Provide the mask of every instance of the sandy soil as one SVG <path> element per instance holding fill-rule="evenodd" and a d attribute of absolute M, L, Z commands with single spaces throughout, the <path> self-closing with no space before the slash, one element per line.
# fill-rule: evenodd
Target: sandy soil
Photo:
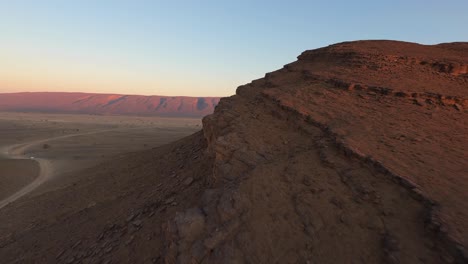
<path fill-rule="evenodd" d="M 145 117 L 103 116 L 56 114 L 12 113 L 0 113 L 0 147 L 2 158 L 0 165 L 0 179 L 1 183 L 0 209 L 12 202 L 33 191 L 37 193 L 45 192 L 62 185 L 76 180 L 76 172 L 100 163 L 119 154 L 154 147 L 178 139 L 199 129 L 200 120 L 194 119 L 180 119 Z M 74 177 L 66 177 L 74 174 Z M 49 181 L 52 177 L 55 181 Z"/>
<path fill-rule="evenodd" d="M 34 180 L 38 175 L 38 171 L 39 169 L 37 163 L 31 160 L 16 160 L 0 159 L 0 201 L 8 197 L 26 185 Z"/>

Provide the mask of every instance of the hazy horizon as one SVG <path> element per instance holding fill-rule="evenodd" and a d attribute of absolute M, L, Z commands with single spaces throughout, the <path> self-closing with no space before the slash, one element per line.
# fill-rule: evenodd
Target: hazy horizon
<path fill-rule="evenodd" d="M 47 90 L 41 91 L 42 90 L 34 91 L 6 91 L 0 90 L 0 94 L 12 94 L 33 93 L 38 94 L 43 93 L 47 93 L 78 94 L 90 94 L 109 95 L 113 95 L 134 96 L 145 96 L 150 97 L 154 96 L 161 97 L 190 97 L 211 98 L 215 98 L 226 97 L 224 96 L 213 96 L 209 95 L 207 96 L 203 95 L 203 94 L 190 96 L 186 95 L 171 95 L 149 94 L 127 93 L 121 93 L 115 92 L 117 93 L 109 92 L 97 92 L 75 91 L 45 91 Z"/>
<path fill-rule="evenodd" d="M 468 1 L 437 2 L 433 1 L 394 1 L 390 3 L 378 3 L 374 1 L 364 1 L 359 5 L 347 2 L 313 1 L 297 1 L 293 3 L 284 3 L 267 1 L 222 3 L 216 1 L 196 2 L 124 1 L 19 1 L 0 1 L 0 29 L 2 33 L 0 44 L 0 93 L 21 92 L 75 92 L 175 96 L 227 96 L 233 94 L 238 86 L 263 76 L 265 72 L 273 71 L 294 60 L 304 50 L 317 48 L 339 42 L 364 39 L 388 39 L 430 44 L 468 40 L 468 32 L 465 28 L 465 13 L 468 8 Z"/>

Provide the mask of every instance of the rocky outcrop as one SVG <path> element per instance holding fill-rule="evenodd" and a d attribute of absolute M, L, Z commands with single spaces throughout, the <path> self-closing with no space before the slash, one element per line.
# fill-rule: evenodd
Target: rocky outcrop
<path fill-rule="evenodd" d="M 42 203 L 41 211 L 10 209 L 0 216 L 1 223 L 5 223 L 19 212 L 14 219 L 33 219 L 34 225 L 10 223 L 19 227 L 14 230 L 0 226 L 0 257 L 8 262 L 18 259 L 31 262 L 108 263 L 426 263 L 467 263 L 468 259 L 468 169 L 467 82 L 466 76 L 434 65 L 468 65 L 468 43 L 450 43 L 431 46 L 391 41 L 360 41 L 343 43 L 302 53 L 297 61 L 238 88 L 235 95 L 220 100 L 214 113 L 203 118 L 203 131 L 177 142 L 98 167 L 87 179 L 93 184 L 78 184 L 72 188 L 51 193 L 52 197 L 35 196 L 34 209 Z M 74 203 L 74 213 L 54 213 L 63 196 L 79 197 L 85 192 L 86 208 Z M 43 223 L 35 218 L 56 215 L 52 223 Z"/>
<path fill-rule="evenodd" d="M 203 119 L 204 135 L 208 145 L 206 155 L 213 157 L 213 168 L 206 178 L 208 185 L 201 200 L 188 209 L 179 213 L 163 227 L 167 236 L 165 258 L 167 263 L 342 263 L 345 259 L 369 263 L 455 263 L 465 263 L 468 228 L 461 219 L 468 219 L 464 199 L 468 190 L 462 170 L 467 168 L 462 154 L 467 142 L 455 147 L 438 127 L 451 120 L 464 120 L 467 103 L 465 77 L 452 71 L 441 72 L 439 68 L 427 68 L 424 59 L 449 60 L 436 52 L 440 48 L 407 43 L 371 41 L 339 44 L 302 54 L 298 61 L 237 89 L 237 95 L 221 100 L 214 114 Z M 418 80 L 416 88 L 407 74 L 408 60 L 399 58 L 411 55 L 413 49 L 424 55 L 409 66 L 413 72 L 424 72 L 425 79 Z M 432 163 L 428 149 L 443 143 L 448 147 L 440 151 L 437 159 L 456 159 L 454 167 L 442 169 L 444 162 Z M 379 79 L 383 71 L 390 72 L 395 80 L 388 84 Z M 466 126 L 460 123 L 447 131 L 466 131 Z M 445 87 L 433 86 L 443 82 Z M 458 171 L 454 176 L 447 172 Z M 387 50 L 388 45 L 397 47 Z M 355 76 L 366 76 L 361 80 Z M 457 186 L 451 184 L 455 179 Z"/>
<path fill-rule="evenodd" d="M 16 93 L 0 94 L 0 111 L 20 111 L 39 112 L 68 113 L 110 115 L 137 115 L 156 116 L 179 117 L 201 117 L 212 113 L 219 100 L 219 97 L 214 97 L 152 96 L 128 95 L 104 94 L 70 93 L 51 92 L 49 93 Z"/>

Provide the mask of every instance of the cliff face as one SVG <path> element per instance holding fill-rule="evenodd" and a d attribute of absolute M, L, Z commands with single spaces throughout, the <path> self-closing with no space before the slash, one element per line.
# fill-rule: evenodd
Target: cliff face
<path fill-rule="evenodd" d="M 96 114 L 125 115 L 144 115 L 194 117 L 200 117 L 212 113 L 219 100 L 219 97 L 185 97 L 177 96 L 173 97 L 163 96 L 118 95 L 114 94 L 62 93 L 58 92 L 42 93 L 18 93 L 0 94 L 0 111 L 25 111 L 42 112 L 65 113 Z"/>
<path fill-rule="evenodd" d="M 155 263 L 466 263 L 468 259 L 468 167 L 467 88 L 468 43 L 453 43 L 430 46 L 392 41 L 361 41 L 338 44 L 302 53 L 297 61 L 237 89 L 237 95 L 221 99 L 213 114 L 203 118 L 203 131 L 178 142 L 139 154 L 134 154 L 90 171 L 85 183 L 35 198 L 28 207 L 27 202 L 4 210 L 0 217 L 0 223 L 10 222 L 10 227 L 1 228 L 0 255 L 6 261 L 22 256 L 24 260 L 41 260 L 45 262 L 94 263 L 100 262 Z M 80 197 L 84 201 L 67 203 L 66 212 L 54 212 L 64 197 Z M 10 220 L 34 218 L 34 225 L 25 223 Z M 31 241 L 30 237 L 47 240 L 47 244 Z M 15 212 L 23 213 L 15 218 Z"/>
<path fill-rule="evenodd" d="M 275 263 L 341 263 L 347 259 L 367 263 L 415 263 L 466 262 L 468 239 L 468 161 L 467 101 L 468 89 L 468 42 L 430 46 L 390 41 L 363 41 L 339 44 L 301 54 L 298 61 L 249 84 L 239 87 L 235 96 L 221 100 L 214 114 L 203 119 L 204 135 L 208 143 L 207 153 L 214 159 L 213 170 L 207 177 L 210 187 L 194 207 L 176 216 L 165 228 L 169 238 L 166 260 L 183 262 L 197 261 L 219 263 Z"/>

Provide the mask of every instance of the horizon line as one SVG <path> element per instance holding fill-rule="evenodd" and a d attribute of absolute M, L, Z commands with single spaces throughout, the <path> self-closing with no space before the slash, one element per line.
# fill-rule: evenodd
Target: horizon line
<path fill-rule="evenodd" d="M 55 91 L 22 91 L 20 92 L 0 92 L 0 95 L 5 94 L 12 94 L 33 93 L 52 93 L 73 94 L 84 94 L 105 95 L 111 95 L 132 96 L 145 96 L 149 97 L 153 96 L 164 97 L 190 97 L 217 98 L 228 97 L 234 95 L 236 95 L 235 94 L 223 96 L 204 96 L 176 95 L 161 95 L 153 94 L 149 95 L 141 94 L 132 94 L 116 93 L 112 93 L 102 92 L 104 93 L 98 92 L 75 92 Z"/>

